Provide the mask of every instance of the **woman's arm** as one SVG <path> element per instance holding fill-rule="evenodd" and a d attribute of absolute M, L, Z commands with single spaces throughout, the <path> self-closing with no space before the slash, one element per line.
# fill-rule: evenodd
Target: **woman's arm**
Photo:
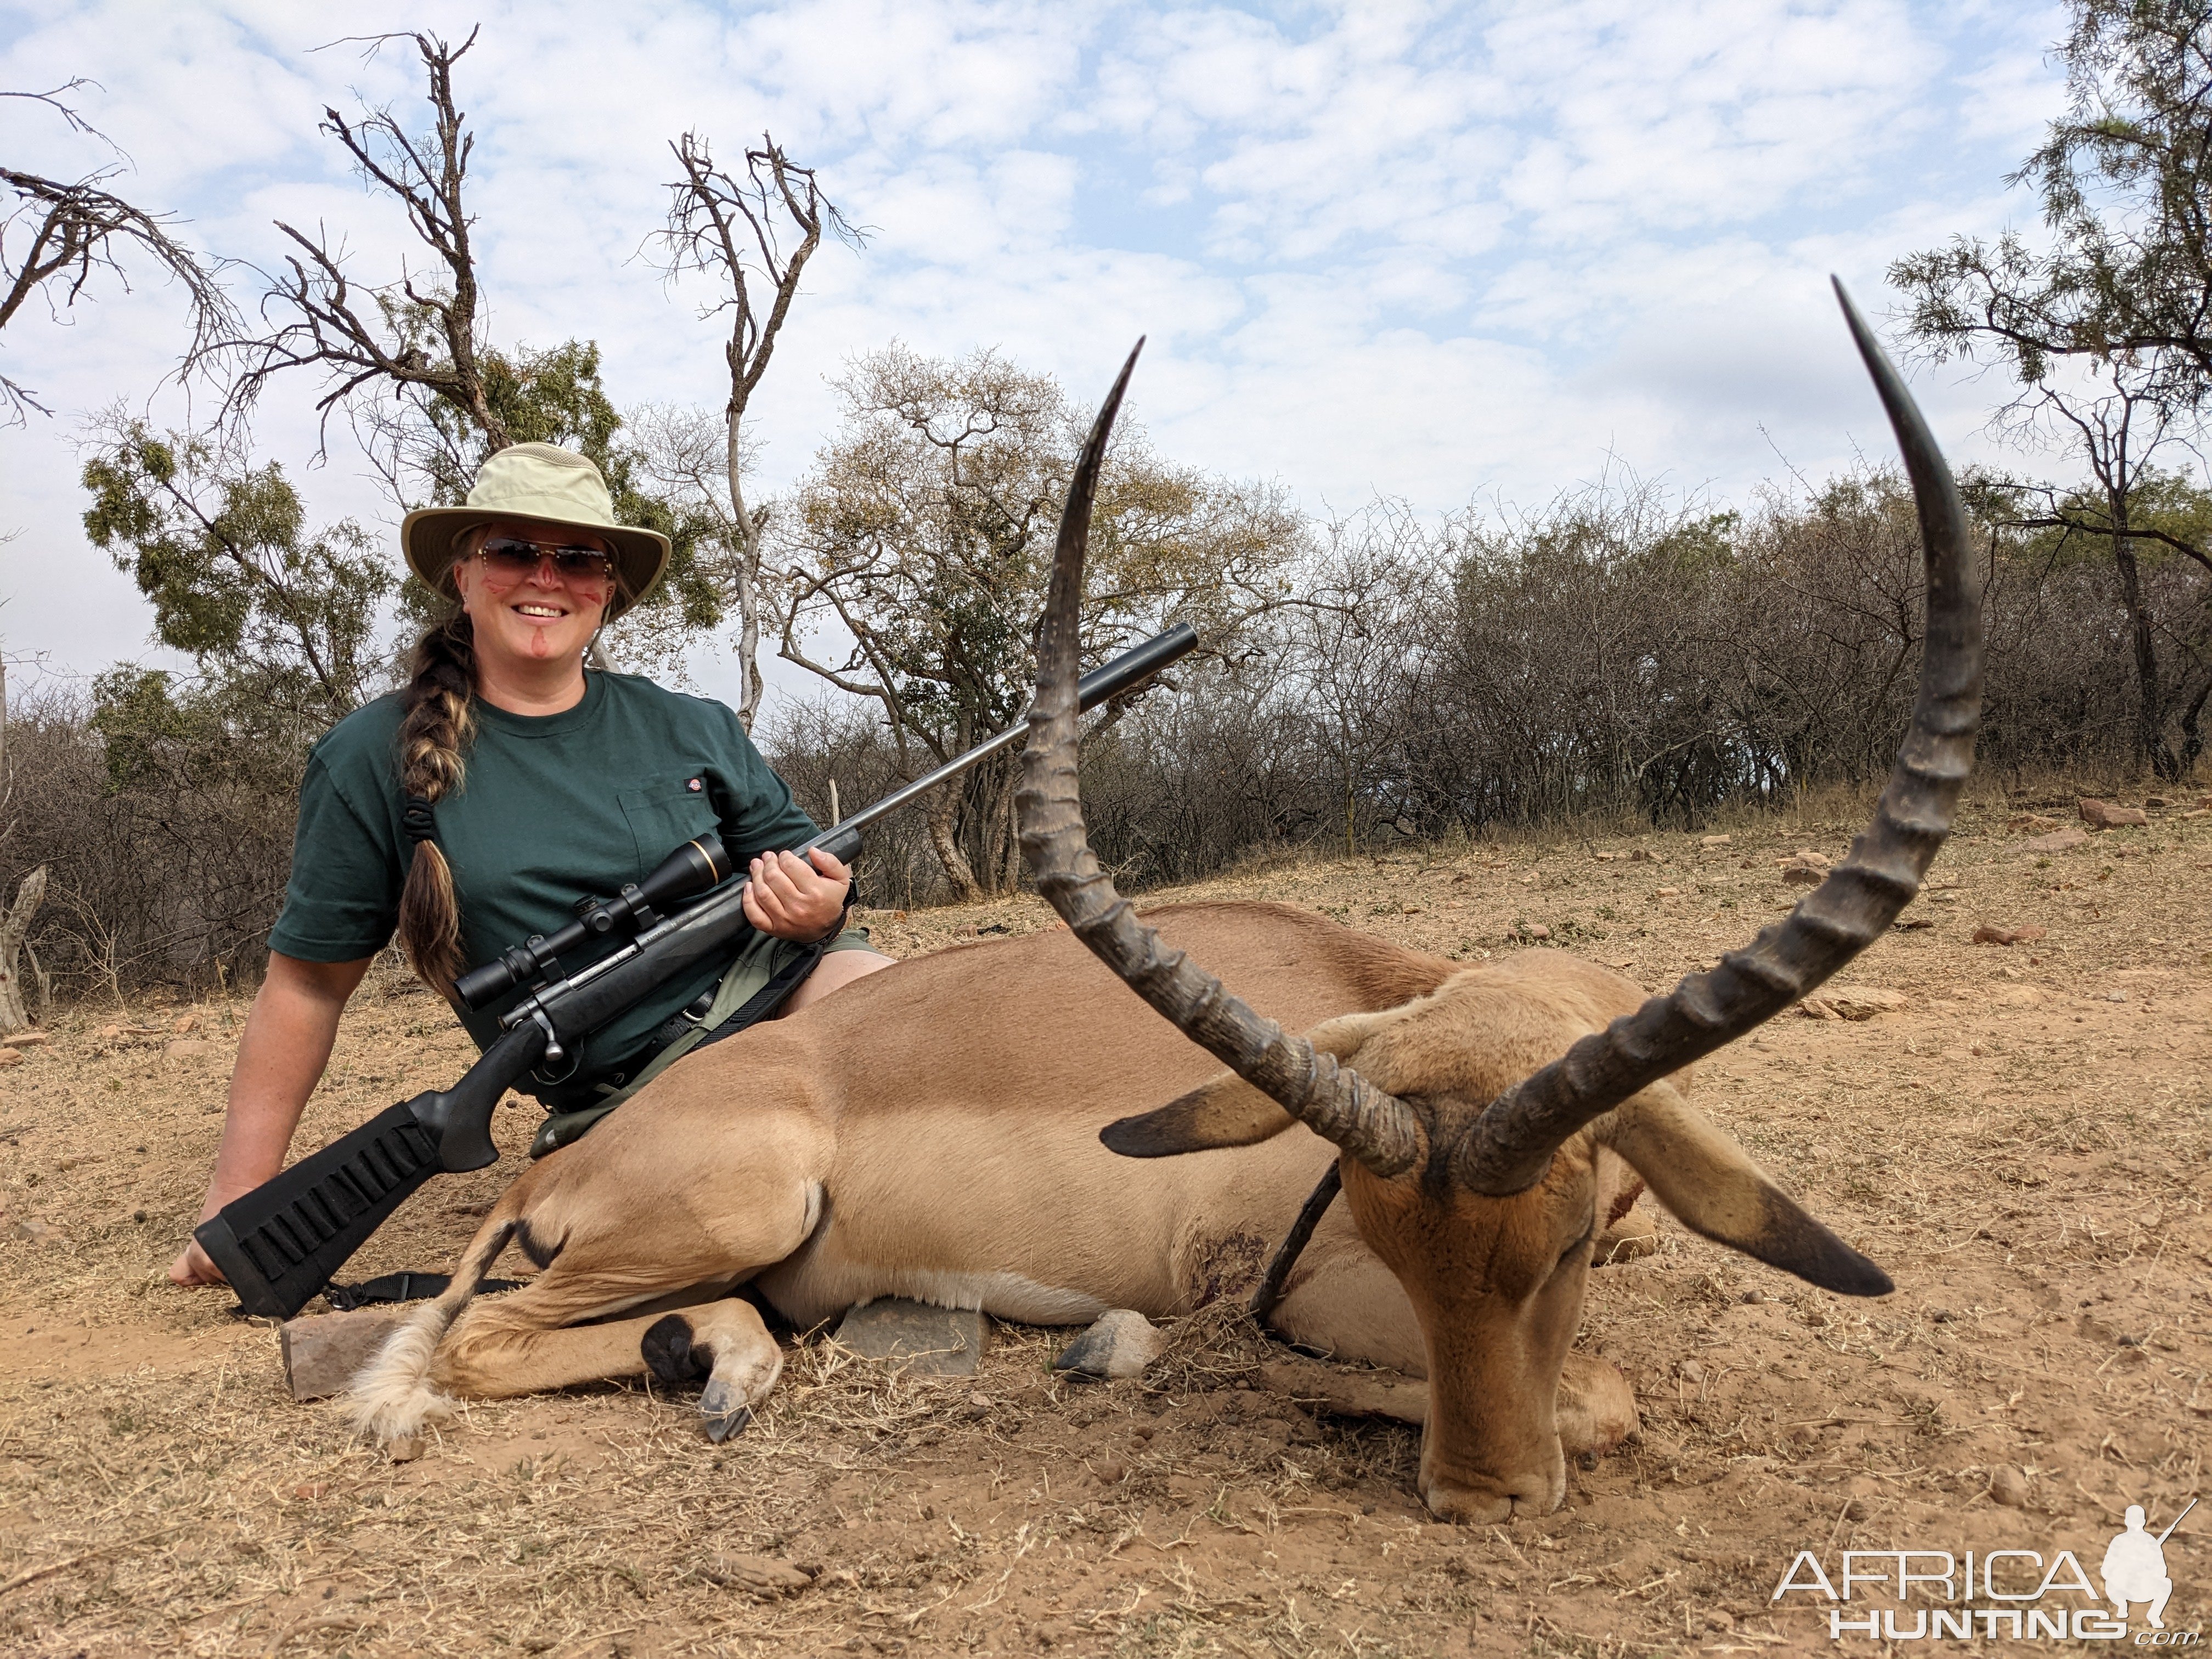
<path fill-rule="evenodd" d="M 201 1221 L 280 1172 L 298 1121 L 329 1060 L 342 1009 L 367 972 L 371 958 L 334 963 L 313 963 L 272 951 L 264 980 L 249 1015 L 231 1079 L 224 1129 Z M 170 1280 L 181 1285 L 220 1284 L 223 1277 L 195 1241 L 189 1241 L 169 1271 Z"/>

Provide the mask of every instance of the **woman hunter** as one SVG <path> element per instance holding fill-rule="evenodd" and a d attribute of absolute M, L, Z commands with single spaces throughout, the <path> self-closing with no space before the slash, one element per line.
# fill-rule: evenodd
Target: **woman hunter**
<path fill-rule="evenodd" d="M 793 986 L 781 1007 L 794 1011 L 890 963 L 845 923 L 851 884 L 846 866 L 820 849 L 803 860 L 790 852 L 816 832 L 728 708 L 631 676 L 586 669 L 586 652 L 600 629 L 649 592 L 666 566 L 671 544 L 657 532 L 617 524 L 605 479 L 587 458 L 549 444 L 514 445 L 488 459 L 464 507 L 416 510 L 402 522 L 402 549 L 414 574 L 458 607 L 416 643 L 407 684 L 344 718 L 314 747 L 303 782 L 290 882 L 233 1073 L 222 1136 L 201 1219 L 277 1174 L 306 1103 L 327 1065 L 341 1012 L 376 953 L 395 937 L 417 975 L 446 996 L 464 968 L 569 920 L 574 900 L 640 879 L 673 847 L 709 829 L 750 868 L 744 911 L 756 933 L 730 959 L 702 966 L 590 1037 L 561 1074 L 530 1082 L 548 1112 L 532 1156 L 570 1141 L 764 988 Z M 169 1272 L 178 1285 L 218 1284 L 222 1276 L 196 1243 L 188 1243 Z M 481 1046 L 498 1036 L 498 1005 L 457 1012 Z"/>

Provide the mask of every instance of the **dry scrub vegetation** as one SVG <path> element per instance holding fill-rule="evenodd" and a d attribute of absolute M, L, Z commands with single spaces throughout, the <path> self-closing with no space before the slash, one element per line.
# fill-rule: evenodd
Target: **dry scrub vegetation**
<path fill-rule="evenodd" d="M 1413 1498 L 1413 1431 L 1310 1413 L 1255 1384 L 1261 1345 L 1219 1316 L 1196 1320 L 1147 1382 L 1070 1387 L 1048 1370 L 1065 1333 L 1005 1328 L 974 1382 L 908 1383 L 794 1333 L 785 1382 L 753 1428 L 719 1449 L 698 1437 L 689 1402 L 624 1386 L 471 1407 L 418 1462 L 393 1465 L 351 1438 L 333 1407 L 289 1401 L 270 1328 L 233 1322 L 220 1295 L 172 1291 L 161 1276 L 200 1194 L 242 1003 L 79 1007 L 0 1084 L 0 1649 L 33 1656 L 1054 1652 L 1145 1655 L 1747 1652 L 1828 1645 L 1814 1612 L 1771 1608 L 1768 1592 L 1797 1547 L 2072 1548 L 2093 1565 L 2130 1501 L 2166 1517 L 2199 1489 L 2212 1431 L 2211 1122 L 2212 820 L 2168 810 L 2068 852 L 2027 849 L 2018 799 L 1971 809 L 1907 923 L 1850 969 L 1848 983 L 1903 993 L 1903 1007 L 1863 1023 L 1786 1017 L 1704 1067 L 1695 1097 L 1899 1285 L 1884 1302 L 1841 1301 L 1662 1224 L 1660 1254 L 1594 1273 L 1583 1340 L 1635 1382 L 1644 1427 L 1620 1455 L 1572 1472 L 1567 1506 L 1544 1521 L 1472 1530 L 1431 1522 Z M 1469 845 L 1419 856 L 1249 868 L 1188 892 L 1284 898 L 1423 947 L 1467 955 L 1522 948 L 1534 929 L 1657 988 L 1789 903 L 1778 863 L 1801 846 L 1840 856 L 1858 802 L 1798 819 L 1741 819 L 1716 848 L 1692 836 Z M 301 1137 L 311 1146 L 460 1068 L 465 1043 L 435 1001 L 392 977 L 359 998 Z M 434 1183 L 363 1255 L 361 1271 L 444 1267 L 515 1165 Z M 872 918 L 900 954 L 1051 923 L 1034 900 Z M 2200 1620 L 2212 1583 L 2204 1529 L 2186 1525 L 2168 1547 L 2180 1626 Z M 2047 928 L 2045 940 L 2008 949 L 1970 943 L 1979 924 Z M 500 1134 L 520 1148 L 530 1114 L 511 1104 Z"/>

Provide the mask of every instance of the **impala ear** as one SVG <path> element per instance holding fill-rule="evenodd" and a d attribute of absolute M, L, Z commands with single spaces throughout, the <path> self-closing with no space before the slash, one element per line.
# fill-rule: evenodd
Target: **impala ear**
<path fill-rule="evenodd" d="M 1831 1291 L 1854 1296 L 1885 1296 L 1894 1284 L 1878 1266 L 1850 1247 L 1775 1187 L 1732 1140 L 1663 1082 L 1653 1085 L 1595 1123 L 1595 1136 L 1635 1169 L 1670 1214 L 1698 1233 Z"/>
<path fill-rule="evenodd" d="M 1136 1158 L 1169 1157 L 1204 1150 L 1254 1145 L 1270 1139 L 1293 1126 L 1297 1120 L 1263 1091 L 1231 1073 L 1224 1073 L 1159 1109 L 1112 1122 L 1100 1132 L 1101 1142 L 1117 1155 Z M 1394 1009 L 1378 1012 L 1350 1014 L 1327 1021 L 1305 1034 L 1315 1048 L 1348 1061 L 1373 1032 L 1395 1020 L 1403 1011 Z"/>

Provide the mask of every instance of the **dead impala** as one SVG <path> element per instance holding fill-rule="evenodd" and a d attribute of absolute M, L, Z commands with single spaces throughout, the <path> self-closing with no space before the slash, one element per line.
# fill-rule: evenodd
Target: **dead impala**
<path fill-rule="evenodd" d="M 1079 598 L 1092 488 L 1133 353 L 1083 450 L 1063 514 L 1021 800 L 1024 854 L 1069 930 L 915 959 L 680 1064 L 584 1139 L 532 1167 L 506 1192 L 466 1250 L 447 1293 L 412 1315 L 356 1381 L 356 1420 L 387 1440 L 413 1434 L 458 1395 L 505 1395 L 643 1372 L 706 1384 L 699 1403 L 714 1439 L 739 1428 L 776 1383 L 782 1356 L 739 1283 L 804 1327 L 870 1297 L 899 1295 L 1038 1323 L 1078 1323 L 1115 1306 L 1165 1317 L 1187 1312 L 1283 1234 L 1334 1158 L 1347 1201 L 1323 1218 L 1271 1319 L 1296 1341 L 1429 1377 L 1419 1491 L 1438 1516 L 1484 1522 L 1560 1503 L 1565 1449 L 1605 1449 L 1633 1426 L 1633 1404 L 1618 1373 L 1571 1350 L 1596 1233 L 1646 1185 L 1680 1220 L 1705 1236 L 1838 1293 L 1883 1295 L 1889 1279 L 1797 1206 L 1682 1097 L 1682 1070 L 1806 994 L 1880 935 L 1912 896 L 1948 831 L 1978 719 L 1981 635 L 1960 509 L 1947 467 L 1902 385 L 1846 299 L 1847 319 L 1898 434 L 1918 501 L 1929 574 L 1927 641 L 1911 728 L 1868 833 L 1785 921 L 1662 998 L 1566 954 L 1535 950 L 1469 969 L 1273 904 L 1188 904 L 1151 915 L 1273 1016 L 1257 1014 L 1121 901 L 1088 849 L 1077 799 L 1075 696 Z M 471 1304 L 474 1288 L 511 1242 L 544 1269 L 514 1294 Z M 1162 1015 L 1116 993 L 1085 947 Z"/>

